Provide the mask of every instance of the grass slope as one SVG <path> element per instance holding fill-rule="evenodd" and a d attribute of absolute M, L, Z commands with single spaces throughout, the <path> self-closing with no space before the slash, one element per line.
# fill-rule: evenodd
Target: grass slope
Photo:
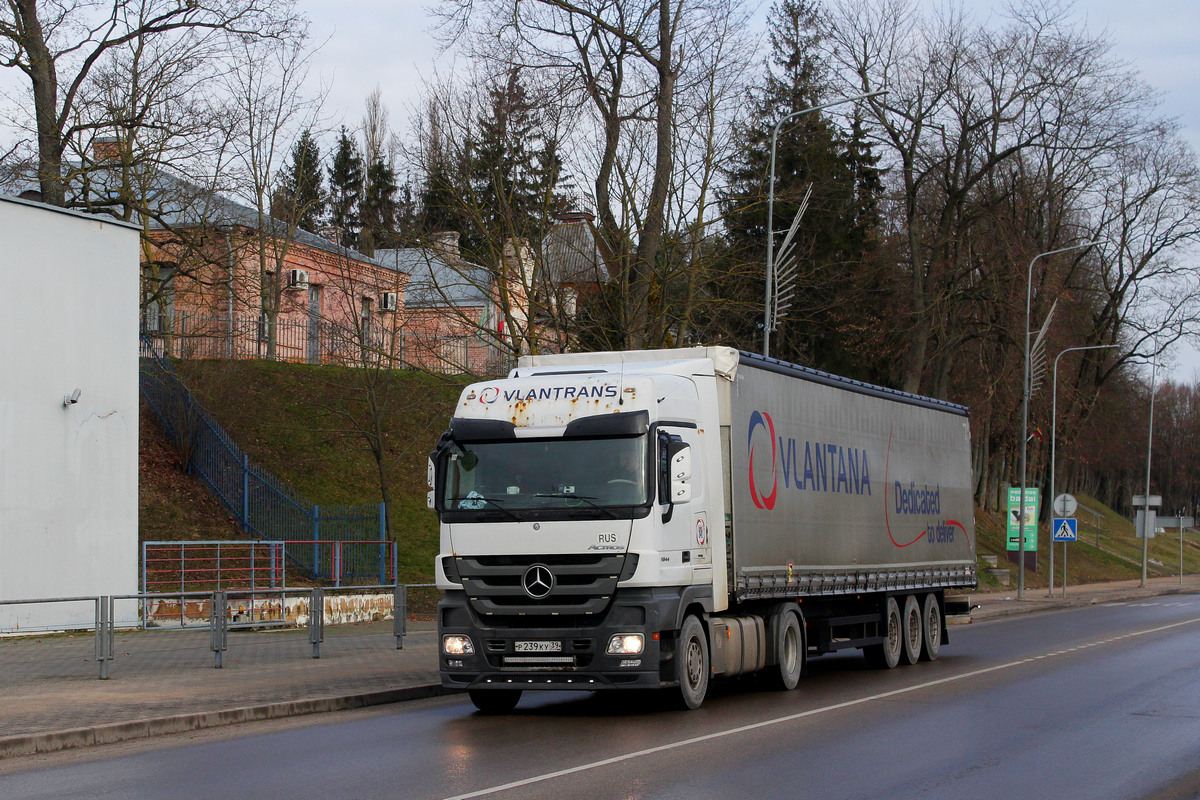
<path fill-rule="evenodd" d="M 184 361 L 174 365 L 196 395 L 253 461 L 271 471 L 311 502 L 320 505 L 381 502 L 379 470 L 362 432 L 372 430 L 372 416 L 367 410 L 372 397 L 379 408 L 387 483 L 392 499 L 392 534 L 398 543 L 401 582 L 430 583 L 438 542 L 436 516 L 426 508 L 426 459 L 446 425 L 465 380 L 410 372 L 374 373 L 368 386 L 361 371 L 333 367 L 284 364 L 262 361 Z M 180 473 L 178 451 L 163 442 L 148 444 L 143 435 L 143 539 L 230 539 L 244 536 L 214 500 L 205 508 L 194 496 L 198 480 Z M 155 420 L 150 423 L 161 440 Z"/>
<path fill-rule="evenodd" d="M 380 501 L 379 473 L 361 432 L 369 390 L 360 371 L 259 361 L 187 361 L 176 366 L 205 405 L 251 457 L 317 504 L 368 503 Z M 389 373 L 374 394 L 382 406 L 392 504 L 392 532 L 399 545 L 400 580 L 409 583 L 429 583 L 438 546 L 437 519 L 426 507 L 426 458 L 448 421 L 464 379 L 407 372 Z M 143 408 L 140 505 L 142 540 L 240 539 L 240 530 L 197 479 L 181 472 L 179 451 L 168 444 L 147 411 Z M 1069 545 L 1068 584 L 1139 578 L 1141 573 L 1141 542 L 1133 536 L 1133 524 L 1087 496 L 1080 496 L 1079 542 Z M 995 554 L 999 569 L 1007 568 L 1015 588 L 1018 566 L 1007 559 L 1004 514 L 976 510 L 980 589 L 1003 588 L 982 557 Z M 1148 574 L 1152 577 L 1179 573 L 1179 537 L 1174 531 L 1150 540 Z M 1026 571 L 1026 588 L 1048 586 L 1049 528 L 1044 520 L 1038 534 L 1038 571 Z M 1195 534 L 1185 534 L 1184 571 L 1200 572 L 1200 542 Z M 1055 586 L 1062 584 L 1062 546 L 1056 546 Z"/>
<path fill-rule="evenodd" d="M 1142 541 L 1134 536 L 1134 524 L 1087 495 L 1076 495 L 1080 505 L 1077 513 L 1079 541 L 1067 545 L 1067 585 L 1105 581 L 1137 579 L 1141 577 Z M 997 555 L 998 568 L 1009 569 L 1013 588 L 1017 582 L 1017 563 L 1008 561 L 1006 546 L 1007 537 L 1005 514 L 976 509 L 976 522 L 979 561 L 980 589 L 996 589 L 1004 586 L 987 571 L 988 567 L 982 557 L 987 554 Z M 1180 539 L 1177 528 L 1150 539 L 1147 562 L 1147 577 L 1178 575 L 1180 567 Z M 1037 572 L 1026 570 L 1025 588 L 1048 588 L 1049 546 L 1049 520 L 1042 520 L 1038 532 Z M 1200 541 L 1195 534 L 1184 531 L 1183 566 L 1186 573 L 1200 572 Z M 1062 544 L 1055 544 L 1055 591 L 1062 585 Z"/>

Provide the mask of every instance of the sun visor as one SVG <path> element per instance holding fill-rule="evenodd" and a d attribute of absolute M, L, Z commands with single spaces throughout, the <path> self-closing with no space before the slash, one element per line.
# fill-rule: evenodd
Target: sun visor
<path fill-rule="evenodd" d="M 601 415 L 580 418 L 572 421 L 567 425 L 563 434 L 564 438 L 590 438 L 616 436 L 631 436 L 645 434 L 649 429 L 649 413 L 646 409 L 633 412 Z"/>
<path fill-rule="evenodd" d="M 458 417 L 453 417 L 450 422 L 450 430 L 453 438 L 457 441 L 489 441 L 515 438 L 515 424 L 505 420 L 477 419 Z"/>

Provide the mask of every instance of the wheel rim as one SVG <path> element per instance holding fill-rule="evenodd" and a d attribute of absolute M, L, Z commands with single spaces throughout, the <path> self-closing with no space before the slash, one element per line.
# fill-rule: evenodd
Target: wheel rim
<path fill-rule="evenodd" d="M 703 676 L 703 653 L 699 642 L 695 638 L 689 639 L 687 650 L 687 677 L 690 688 L 696 689 L 701 685 Z"/>
<path fill-rule="evenodd" d="M 888 647 L 891 652 L 898 652 L 901 644 L 900 619 L 898 614 L 890 614 L 888 624 Z"/>
<path fill-rule="evenodd" d="M 785 631 L 782 650 L 781 660 L 786 670 L 789 674 L 795 670 L 798 659 L 797 631 L 790 626 Z"/>
<path fill-rule="evenodd" d="M 919 649 L 921 638 L 921 618 L 919 610 L 914 607 L 908 617 L 908 640 L 909 648 L 915 651 Z"/>

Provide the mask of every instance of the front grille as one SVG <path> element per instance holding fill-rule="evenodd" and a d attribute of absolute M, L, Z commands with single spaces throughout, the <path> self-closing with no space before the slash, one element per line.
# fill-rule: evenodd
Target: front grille
<path fill-rule="evenodd" d="M 636 568 L 637 556 L 622 554 L 599 554 L 593 555 L 471 556 L 446 557 L 443 564 L 447 576 L 462 585 L 472 609 L 492 625 L 530 624 L 529 617 L 555 617 L 555 625 L 567 625 L 569 620 L 597 619 L 607 610 L 619 581 L 631 577 Z M 522 582 L 527 570 L 534 565 L 544 565 L 553 576 L 552 586 L 546 596 L 539 598 L 530 597 Z"/>

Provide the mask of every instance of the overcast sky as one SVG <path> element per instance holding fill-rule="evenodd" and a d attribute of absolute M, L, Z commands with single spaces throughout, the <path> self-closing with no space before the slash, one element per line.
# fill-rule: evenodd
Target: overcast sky
<path fill-rule="evenodd" d="M 394 129 L 402 132 L 418 98 L 420 83 L 436 74 L 452 74 L 456 65 L 453 55 L 440 52 L 432 32 L 435 20 L 425 8 L 437 0 L 300 0 L 300 7 L 311 17 L 314 40 L 326 42 L 314 63 L 313 78 L 319 77 L 328 87 L 327 111 L 336 119 L 352 127 L 360 123 L 364 97 L 378 85 Z M 1080 0 L 1074 4 L 1073 15 L 1094 34 L 1107 31 L 1115 44 L 1114 55 L 1130 64 L 1150 86 L 1161 92 L 1162 115 L 1179 120 L 1185 140 L 1200 154 L 1200 0 Z M 1200 380 L 1200 352 L 1189 346 L 1178 346 L 1173 353 L 1175 379 L 1184 381 Z M 966 0 L 965 7 L 978 22 L 999 14 L 1003 3 L 990 0 Z M 758 15 L 760 21 L 771 0 L 763 0 Z M 924 0 L 932 6 L 941 0 Z"/>
<path fill-rule="evenodd" d="M 330 86 L 328 109 L 351 125 L 361 119 L 363 98 L 378 84 L 391 111 L 394 127 L 401 128 L 423 78 L 454 71 L 454 57 L 440 52 L 431 32 L 435 20 L 425 9 L 437 0 L 300 0 L 299 7 L 311 17 L 314 40 L 327 42 L 316 59 L 314 72 Z M 1185 126 L 1185 138 L 1200 153 L 1200 3 L 1195 0 L 1080 0 L 1074 4 L 1074 16 L 1095 34 L 1107 30 L 1115 42 L 1115 54 L 1137 68 L 1147 83 L 1163 92 L 1162 111 Z M 965 8 L 981 22 L 1003 7 L 993 0 L 966 0 Z M 769 5 L 769 0 L 762 0 L 758 18 Z M 926 0 L 931 6 L 939 0 Z"/>

